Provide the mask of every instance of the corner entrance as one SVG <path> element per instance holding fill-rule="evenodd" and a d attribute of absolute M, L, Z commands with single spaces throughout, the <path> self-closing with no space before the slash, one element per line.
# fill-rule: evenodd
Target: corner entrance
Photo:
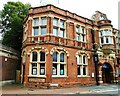
<path fill-rule="evenodd" d="M 113 70 L 110 64 L 108 63 L 104 63 L 102 66 L 102 77 L 103 83 L 112 83 L 113 79 Z"/>

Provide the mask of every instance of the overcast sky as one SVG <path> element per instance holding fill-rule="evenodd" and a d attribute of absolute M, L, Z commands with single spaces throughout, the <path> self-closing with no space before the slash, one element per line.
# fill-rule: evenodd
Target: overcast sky
<path fill-rule="evenodd" d="M 96 11 L 100 11 L 106 14 L 108 18 L 109 19 L 111 20 L 114 28 L 118 28 L 118 4 L 119 0 L 59 0 L 59 5 L 61 8 L 77 14 L 79 15 L 90 19 L 91 17 L 95 12 Z M 7 3 L 9 1 L 20 1 L 24 3 L 29 3 L 33 6 L 32 7 L 41 5 L 40 4 L 40 0 L 1 0 L 0 3 L 0 10 L 2 10 L 3 6 L 3 4 Z"/>

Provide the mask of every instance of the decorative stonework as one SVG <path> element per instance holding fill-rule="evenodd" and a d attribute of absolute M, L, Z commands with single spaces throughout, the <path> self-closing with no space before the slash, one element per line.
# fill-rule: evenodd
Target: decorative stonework
<path fill-rule="evenodd" d="M 29 50 L 27 54 L 30 55 L 30 53 L 34 50 L 39 50 L 37 49 L 41 50 L 44 50 L 46 52 L 46 56 L 49 52 L 48 49 L 47 49 L 44 47 L 38 46 L 34 46 L 36 47 L 33 47 Z"/>
<path fill-rule="evenodd" d="M 50 52 L 50 53 L 52 56 L 54 52 L 57 51 L 64 51 L 68 57 L 69 55 L 69 54 L 67 50 L 61 47 L 53 47 Z"/>
<path fill-rule="evenodd" d="M 89 59 L 90 59 L 90 55 L 88 54 L 84 51 L 77 51 L 76 53 L 76 57 L 80 54 L 85 54 L 88 58 Z"/>
<path fill-rule="evenodd" d="M 26 49 L 23 49 L 21 55 L 22 58 L 25 54 L 26 56 L 26 51 L 27 53 Z"/>

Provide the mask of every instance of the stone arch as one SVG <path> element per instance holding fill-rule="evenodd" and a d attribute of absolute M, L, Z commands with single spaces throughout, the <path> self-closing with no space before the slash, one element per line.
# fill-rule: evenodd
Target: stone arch
<path fill-rule="evenodd" d="M 59 47 L 53 47 L 50 52 L 50 53 L 52 56 L 54 52 L 57 51 L 57 52 L 60 51 L 64 51 L 66 54 L 68 58 L 69 54 L 68 52 L 65 48 Z"/>
<path fill-rule="evenodd" d="M 90 55 L 84 51 L 80 51 L 80 50 L 76 52 L 76 58 L 80 53 L 81 55 L 84 54 L 89 58 L 87 59 L 90 59 Z"/>
<path fill-rule="evenodd" d="M 41 50 L 46 52 L 46 56 L 49 52 L 48 49 L 44 47 L 38 46 L 34 46 L 36 47 L 33 47 L 29 50 L 27 54 L 30 55 L 32 51 L 37 50 Z"/>
<path fill-rule="evenodd" d="M 99 64 L 101 67 L 100 66 L 99 71 L 103 71 L 102 70 L 102 65 L 106 63 L 110 65 L 113 71 L 115 71 L 114 67 L 115 66 L 108 62 L 102 62 L 104 63 L 99 62 L 98 66 Z"/>
<path fill-rule="evenodd" d="M 101 77 L 101 81 L 104 83 L 110 83 L 114 82 L 114 76 L 115 72 L 114 74 L 115 70 L 114 72 L 115 68 L 114 70 L 114 65 L 110 64 L 112 63 L 106 62 L 102 62 L 104 63 L 100 63 L 99 70 L 99 74 Z"/>

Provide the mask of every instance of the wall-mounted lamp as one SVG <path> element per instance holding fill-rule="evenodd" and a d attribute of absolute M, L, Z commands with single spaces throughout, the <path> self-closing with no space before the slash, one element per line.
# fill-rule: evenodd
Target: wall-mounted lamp
<path fill-rule="evenodd" d="M 5 62 L 6 61 L 9 59 L 5 58 Z"/>

